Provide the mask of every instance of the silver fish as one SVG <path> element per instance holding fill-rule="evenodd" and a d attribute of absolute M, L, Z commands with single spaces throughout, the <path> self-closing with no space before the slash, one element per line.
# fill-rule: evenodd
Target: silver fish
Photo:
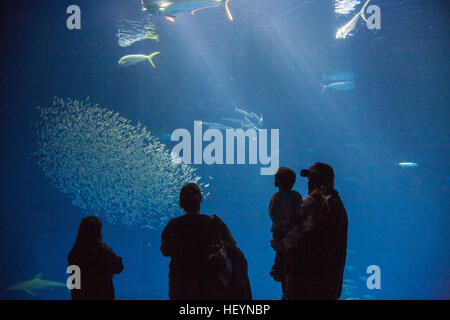
<path fill-rule="evenodd" d="M 323 83 L 321 93 L 324 93 L 326 89 L 330 89 L 338 91 L 344 91 L 351 90 L 355 88 L 355 82 L 353 81 L 343 81 L 339 82 L 332 83 L 325 85 Z"/>
<path fill-rule="evenodd" d="M 215 129 L 222 130 L 231 129 L 235 129 L 229 126 L 225 125 L 224 125 L 220 123 L 208 122 L 203 122 L 202 120 L 202 125 L 204 125 L 210 128 Z"/>
<path fill-rule="evenodd" d="M 241 119 L 229 118 L 223 118 L 223 120 L 230 122 L 236 123 L 240 125 L 242 124 L 242 120 Z"/>
<path fill-rule="evenodd" d="M 191 12 L 192 15 L 198 10 L 220 6 L 223 6 L 226 15 L 229 20 L 233 20 L 233 18 L 228 7 L 229 0 L 141 0 L 143 10 L 155 15 L 161 16 L 165 16 L 169 21 L 174 22 L 175 15 L 179 13 L 186 12 Z"/>
<path fill-rule="evenodd" d="M 370 0 L 367 0 L 360 11 L 346 24 L 343 27 L 339 28 L 336 34 L 336 39 L 345 39 L 349 34 L 355 27 L 359 19 L 359 17 L 362 17 L 364 21 L 368 22 L 367 21 L 364 14 L 365 9 Z"/>
<path fill-rule="evenodd" d="M 128 55 L 121 57 L 118 63 L 119 66 L 124 67 L 131 66 L 144 61 L 148 61 L 155 69 L 156 67 L 152 59 L 155 55 L 159 54 L 161 52 L 154 52 L 147 56 L 148 55 L 136 54 Z"/>
<path fill-rule="evenodd" d="M 330 73 L 323 77 L 324 82 L 332 82 L 347 81 L 354 80 L 355 76 L 353 72 L 351 71 L 336 71 L 338 72 L 334 72 Z"/>
<path fill-rule="evenodd" d="M 402 162 L 398 163 L 399 166 L 403 168 L 411 168 L 418 167 L 418 164 L 414 162 Z"/>
<path fill-rule="evenodd" d="M 262 123 L 263 122 L 263 118 L 261 114 L 259 116 L 252 112 L 248 112 L 244 110 L 237 107 L 235 107 L 235 111 L 243 115 L 246 120 L 251 122 L 254 121 L 258 123 Z"/>

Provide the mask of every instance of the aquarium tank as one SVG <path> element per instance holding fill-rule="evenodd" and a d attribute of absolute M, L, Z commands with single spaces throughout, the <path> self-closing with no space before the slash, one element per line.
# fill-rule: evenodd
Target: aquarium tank
<path fill-rule="evenodd" d="M 450 2 L 442 0 L 228 0 L 122 0 L 30 1 L 1 1 L 1 86 L 0 299 L 71 300 L 67 285 L 68 254 L 74 244 L 82 217 L 97 216 L 103 223 L 103 241 L 122 258 L 124 270 L 113 278 L 116 299 L 169 300 L 169 259 L 161 254 L 161 234 L 170 219 L 183 215 L 178 199 L 181 186 L 194 181 L 202 190 L 201 214 L 216 215 L 226 224 L 248 262 L 248 275 L 254 299 L 280 300 L 282 286 L 269 275 L 276 254 L 270 245 L 272 221 L 268 210 L 270 198 L 278 190 L 274 183 L 274 174 L 280 166 L 292 168 L 297 175 L 294 188 L 306 199 L 309 181 L 299 173 L 318 161 L 331 165 L 335 173 L 334 183 L 348 214 L 347 248 L 341 300 L 416 299 L 450 299 L 450 192 L 449 25 Z"/>

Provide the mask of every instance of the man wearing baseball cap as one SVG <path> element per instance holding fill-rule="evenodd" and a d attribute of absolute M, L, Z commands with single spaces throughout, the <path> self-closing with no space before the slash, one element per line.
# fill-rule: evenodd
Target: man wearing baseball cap
<path fill-rule="evenodd" d="M 286 272 L 286 285 L 287 299 L 291 300 L 304 299 L 338 299 L 341 294 L 344 269 L 346 257 L 348 220 L 346 210 L 338 193 L 334 188 L 334 171 L 328 164 L 317 162 L 308 169 L 301 170 L 300 176 L 308 178 L 308 196 L 297 210 L 298 223 L 281 242 L 275 245 L 279 249 L 289 250 L 290 262 Z"/>

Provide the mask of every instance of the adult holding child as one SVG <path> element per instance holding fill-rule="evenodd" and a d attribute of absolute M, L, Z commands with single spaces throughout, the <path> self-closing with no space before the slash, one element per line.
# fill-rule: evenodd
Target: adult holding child
<path fill-rule="evenodd" d="M 290 300 L 307 299 L 338 299 L 341 294 L 344 269 L 346 257 L 348 218 L 344 205 L 338 193 L 334 188 L 334 171 L 328 164 L 317 162 L 308 169 L 301 170 L 300 176 L 308 178 L 308 196 L 297 209 L 295 226 L 288 232 L 284 238 L 278 241 L 272 241 L 272 247 L 278 252 L 288 252 L 289 262 L 285 270 L 285 298 Z"/>

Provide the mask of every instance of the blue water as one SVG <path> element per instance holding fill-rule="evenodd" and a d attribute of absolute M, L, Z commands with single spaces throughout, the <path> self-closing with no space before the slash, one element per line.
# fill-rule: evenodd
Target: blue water
<path fill-rule="evenodd" d="M 232 0 L 229 7 L 235 21 L 228 21 L 221 7 L 177 15 L 175 24 L 161 17 L 151 18 L 160 40 L 143 40 L 126 47 L 119 46 L 116 35 L 121 19 L 143 21 L 148 18 L 140 9 L 140 1 L 12 1 L 1 5 L 1 147 L 0 299 L 70 299 L 68 290 L 38 291 L 36 297 L 22 291 L 6 290 L 9 286 L 31 279 L 41 271 L 45 279 L 62 282 L 66 280 L 67 255 L 74 241 L 80 220 L 85 213 L 47 179 L 33 154 L 38 148 L 34 123 L 39 120 L 38 106 L 50 106 L 55 96 L 84 100 L 89 96 L 92 102 L 120 114 L 135 124 L 139 121 L 162 140 L 178 127 L 193 130 L 193 121 L 221 122 L 224 117 L 235 117 L 235 106 L 264 116 L 264 128 L 280 130 L 280 165 L 292 167 L 297 172 L 317 161 L 331 163 L 336 173 L 336 186 L 345 204 L 349 218 L 347 265 L 344 277 L 352 287 L 344 288 L 342 298 L 377 299 L 450 299 L 449 210 L 449 71 L 449 2 L 433 0 L 370 1 L 381 8 L 381 30 L 369 30 L 360 18 L 351 38 L 335 39 L 336 31 L 356 14 L 356 9 L 347 14 L 335 13 L 335 1 L 289 0 Z M 202 208 L 203 213 L 219 215 L 228 226 L 247 258 L 253 295 L 257 299 L 280 299 L 281 286 L 268 276 L 275 255 L 270 245 L 270 221 L 267 210 L 270 197 L 275 191 L 272 176 L 261 176 L 259 165 L 204 165 L 192 165 L 210 186 Z M 168 299 L 168 259 L 160 255 L 160 231 L 107 223 L 105 217 L 100 216 L 104 222 L 104 239 L 123 259 L 125 270 L 114 278 L 117 299 Z M 145 62 L 126 68 L 119 68 L 117 62 L 123 55 L 140 53 L 147 54 L 161 51 L 154 59 L 157 69 Z M 381 267 L 381 290 L 369 290 L 364 279 L 369 264 Z M 81 30 L 67 30 L 66 7 L 76 3 L 81 9 Z M 322 85 L 338 81 L 354 81 L 355 87 L 348 90 L 327 90 L 321 95 Z M 298 176 L 295 187 L 304 197 L 307 193 L 306 181 Z M 417 166 L 399 166 L 400 162 L 414 162 Z"/>

